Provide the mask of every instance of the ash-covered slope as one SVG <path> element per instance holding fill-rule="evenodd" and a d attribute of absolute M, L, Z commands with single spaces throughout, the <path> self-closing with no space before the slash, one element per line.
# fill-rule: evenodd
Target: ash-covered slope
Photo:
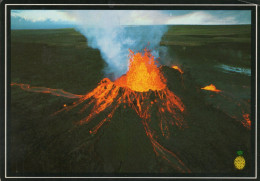
<path fill-rule="evenodd" d="M 177 129 L 172 129 L 172 140 L 167 142 L 169 146 L 183 161 L 191 169 L 193 173 L 235 173 L 244 172 L 249 173 L 251 170 L 252 161 L 251 146 L 251 131 L 247 130 L 241 123 L 227 115 L 224 111 L 216 108 L 205 101 L 205 97 L 210 93 L 213 97 L 218 94 L 214 92 L 209 92 L 201 90 L 199 86 L 195 84 L 195 80 L 189 75 L 189 71 L 184 71 L 185 73 L 181 75 L 175 70 L 168 67 L 163 67 L 162 70 L 168 81 L 168 88 L 181 98 L 186 108 L 184 114 L 184 119 L 187 123 L 187 128 L 181 130 Z M 247 165 L 243 171 L 237 171 L 234 167 L 233 161 L 236 156 L 236 151 L 243 149 Z"/>

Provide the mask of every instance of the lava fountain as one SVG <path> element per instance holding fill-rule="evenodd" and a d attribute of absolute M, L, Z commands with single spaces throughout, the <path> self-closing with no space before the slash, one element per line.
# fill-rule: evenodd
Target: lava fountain
<path fill-rule="evenodd" d="M 168 161 L 173 167 L 181 172 L 191 172 L 178 157 L 172 152 L 164 147 L 155 139 L 154 132 L 150 127 L 152 106 L 154 106 L 157 110 L 159 124 L 162 135 L 167 138 L 170 136 L 169 125 L 174 125 L 179 127 L 183 126 L 183 114 L 185 107 L 180 98 L 174 94 L 171 90 L 168 89 L 165 78 L 157 66 L 157 62 L 152 55 L 150 50 L 144 48 L 144 51 L 135 53 L 130 50 L 129 59 L 129 64 L 127 73 L 123 75 L 113 82 L 109 78 L 104 78 L 95 89 L 85 95 L 72 95 L 64 91 L 59 90 L 59 92 L 67 97 L 76 98 L 79 99 L 69 106 L 67 105 L 63 108 L 55 113 L 56 114 L 62 111 L 67 111 L 81 104 L 85 103 L 80 112 L 86 111 L 86 110 L 90 105 L 94 105 L 88 116 L 81 120 L 80 120 L 79 124 L 83 124 L 87 123 L 97 116 L 100 113 L 107 109 L 111 111 L 94 127 L 90 130 L 90 134 L 96 134 L 100 127 L 111 120 L 118 107 L 122 105 L 124 108 L 128 107 L 134 110 L 141 119 L 146 133 L 152 144 L 154 151 L 157 156 L 161 156 L 163 159 Z M 51 93 L 51 89 L 45 88 L 49 91 L 42 90 L 43 93 Z M 57 91 L 55 91 L 54 95 L 56 95 Z M 30 88 L 26 87 L 31 91 Z"/>
<path fill-rule="evenodd" d="M 182 113 L 185 108 L 180 98 L 167 88 L 166 84 L 166 80 L 162 74 L 149 50 L 145 49 L 143 54 L 139 52 L 137 54 L 130 50 L 129 61 L 129 69 L 127 73 L 113 82 L 106 78 L 104 78 L 94 90 L 84 96 L 78 101 L 74 102 L 72 106 L 64 108 L 64 110 L 68 110 L 84 102 L 89 101 L 83 108 L 81 111 L 84 111 L 93 102 L 94 106 L 90 114 L 79 122 L 82 124 L 87 123 L 97 115 L 112 105 L 112 110 L 102 122 L 98 125 L 90 131 L 95 134 L 97 131 L 103 124 L 111 119 L 116 109 L 122 104 L 124 104 L 133 109 L 144 121 L 144 126 L 151 117 L 151 107 L 157 105 L 160 116 L 160 125 L 163 136 L 169 136 L 168 124 L 181 126 L 183 122 L 183 118 Z M 151 97 L 155 97 L 152 100 Z"/>

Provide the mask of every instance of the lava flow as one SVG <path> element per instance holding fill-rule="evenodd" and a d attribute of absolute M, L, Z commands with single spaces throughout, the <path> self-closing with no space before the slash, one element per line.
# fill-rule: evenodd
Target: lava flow
<path fill-rule="evenodd" d="M 57 96 L 65 97 L 70 98 L 81 98 L 82 96 L 83 95 L 78 95 L 70 93 L 60 89 L 54 89 L 42 87 L 33 87 L 28 84 L 11 83 L 11 86 L 18 86 L 22 89 L 30 92 L 37 92 L 51 94 Z"/>
<path fill-rule="evenodd" d="M 247 114 L 243 114 L 243 116 L 245 120 L 245 122 L 242 122 L 243 125 L 249 129 L 251 128 L 251 121 L 249 117 L 251 115 Z"/>
<path fill-rule="evenodd" d="M 94 90 L 85 95 L 79 96 L 79 100 L 75 101 L 71 106 L 67 105 L 62 109 L 56 112 L 67 111 L 83 103 L 87 103 L 82 107 L 81 112 L 85 111 L 90 105 L 94 105 L 88 116 L 81 120 L 80 119 L 80 124 L 87 123 L 94 118 L 100 113 L 107 109 L 111 111 L 106 115 L 105 119 L 101 120 L 95 127 L 91 129 L 90 133 L 95 134 L 101 127 L 105 123 L 110 121 L 118 107 L 122 105 L 124 108 L 128 107 L 134 110 L 141 119 L 146 133 L 152 144 L 155 153 L 170 163 L 173 167 L 182 172 L 191 172 L 176 155 L 158 143 L 154 137 L 154 131 L 152 131 L 150 127 L 152 107 L 156 109 L 159 123 L 162 135 L 168 138 L 170 134 L 169 125 L 175 125 L 181 127 L 183 124 L 183 113 L 185 107 L 180 98 L 174 94 L 171 90 L 168 89 L 165 78 L 157 66 L 154 58 L 149 50 L 145 49 L 144 52 L 139 52 L 135 53 L 130 50 L 129 61 L 129 68 L 127 73 L 113 82 L 109 78 L 104 78 Z"/>
<path fill-rule="evenodd" d="M 173 67 L 172 65 L 172 68 L 178 70 L 182 75 L 184 73 L 178 66 L 174 65 Z"/>
<path fill-rule="evenodd" d="M 215 92 L 220 92 L 222 91 L 218 89 L 212 84 L 209 85 L 202 88 L 201 89 Z"/>

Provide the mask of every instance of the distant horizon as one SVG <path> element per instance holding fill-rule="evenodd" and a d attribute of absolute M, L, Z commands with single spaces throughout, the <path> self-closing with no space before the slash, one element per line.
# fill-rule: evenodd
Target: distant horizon
<path fill-rule="evenodd" d="M 224 24 L 226 25 L 221 24 L 217 24 L 213 25 L 214 24 L 208 25 L 196 25 L 192 24 L 188 25 L 189 24 L 182 25 L 184 24 L 180 24 L 176 25 L 122 25 L 122 27 L 130 27 L 145 26 L 251 26 L 251 24 Z M 62 27 L 58 27 L 56 28 L 29 28 L 31 29 L 27 28 L 23 29 L 22 28 L 12 29 L 10 30 L 52 30 L 56 29 L 54 30 L 63 29 L 73 29 L 77 30 L 79 28 L 75 27 L 68 27 L 60 28 Z"/>
<path fill-rule="evenodd" d="M 159 26 L 168 25 L 251 25 L 251 10 L 11 10 L 11 29 L 57 29 L 64 28 L 87 27 L 94 27 L 111 28 L 123 26 L 142 26 L 155 25 Z"/>

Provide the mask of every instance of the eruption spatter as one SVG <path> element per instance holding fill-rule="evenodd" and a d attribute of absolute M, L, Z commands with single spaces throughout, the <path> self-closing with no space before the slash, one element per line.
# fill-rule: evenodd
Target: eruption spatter
<path fill-rule="evenodd" d="M 251 124 L 250 115 L 246 113 L 242 115 L 244 116 L 243 117 L 245 121 L 243 122 L 242 122 L 244 126 L 248 128 L 249 130 L 251 128 Z"/>
<path fill-rule="evenodd" d="M 181 74 L 185 73 L 179 68 L 181 67 L 176 66 L 178 65 L 173 65 L 172 68 L 178 70 Z"/>
<path fill-rule="evenodd" d="M 216 85 L 211 84 L 202 88 L 201 89 L 215 92 L 220 92 L 222 91 L 218 89 L 214 86 Z"/>
<path fill-rule="evenodd" d="M 220 93 L 218 95 L 222 96 L 223 98 L 228 100 L 234 103 L 234 106 L 240 107 L 238 108 L 241 109 L 242 114 L 237 117 L 234 113 L 230 113 L 224 110 L 223 111 L 231 117 L 241 122 L 244 127 L 250 130 L 251 129 L 251 125 L 250 114 L 246 113 L 245 112 L 245 111 L 241 104 L 247 105 L 248 103 L 244 101 L 240 100 L 241 101 L 236 101 L 232 94 L 227 93 L 227 91 L 224 95 L 224 91 L 220 90 L 215 87 L 215 85 L 211 84 L 200 89 L 203 89 L 201 90 L 211 91 L 216 93 Z M 212 94 L 211 96 L 213 96 Z"/>
<path fill-rule="evenodd" d="M 72 98 L 80 98 L 69 106 L 65 106 L 60 110 L 54 113 L 55 114 L 59 113 L 62 111 L 68 111 L 80 104 L 87 103 L 82 107 L 81 112 L 85 111 L 90 105 L 94 105 L 88 116 L 79 121 L 80 124 L 84 124 L 89 122 L 99 114 L 105 110 L 112 110 L 97 125 L 90 130 L 90 134 L 96 134 L 103 124 L 110 121 L 119 106 L 128 107 L 134 110 L 141 119 L 146 133 L 152 144 L 154 151 L 157 156 L 161 156 L 163 159 L 168 161 L 173 167 L 181 172 L 191 172 L 178 157 L 172 152 L 164 147 L 155 139 L 154 132 L 150 128 L 152 109 L 153 105 L 157 110 L 158 119 L 162 135 L 167 138 L 170 136 L 169 125 L 175 125 L 179 127 L 183 126 L 184 121 L 183 118 L 183 114 L 185 107 L 180 98 L 174 94 L 171 90 L 168 89 L 165 78 L 157 66 L 153 56 L 149 50 L 145 48 L 144 52 L 139 52 L 135 53 L 130 50 L 129 61 L 129 69 L 127 73 L 113 82 L 109 78 L 104 78 L 94 90 L 84 95 L 74 95 L 58 89 L 59 95 L 56 89 L 43 88 L 39 89 L 44 93 L 49 93 L 56 95 Z M 40 92 L 35 88 L 30 88 L 30 86 L 19 85 L 22 88 L 26 87 L 26 90 Z"/>

